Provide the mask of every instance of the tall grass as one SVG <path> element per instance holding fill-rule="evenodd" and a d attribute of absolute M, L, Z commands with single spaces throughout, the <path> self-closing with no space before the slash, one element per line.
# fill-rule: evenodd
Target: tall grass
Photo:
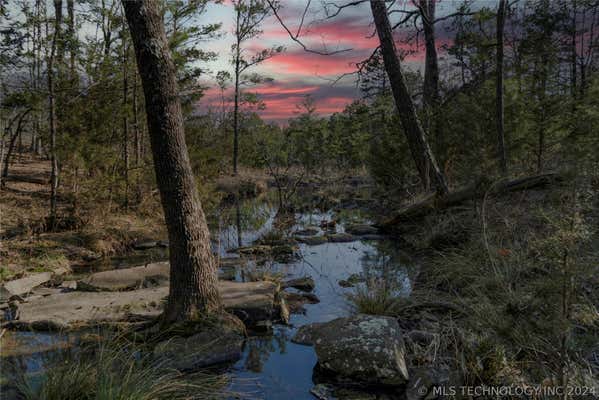
<path fill-rule="evenodd" d="M 183 374 L 175 370 L 165 367 L 163 363 L 153 358 L 150 352 L 145 352 L 140 348 L 121 338 L 112 338 L 86 345 L 78 352 L 64 352 L 50 361 L 42 375 L 34 377 L 20 375 L 17 387 L 21 397 L 25 400 L 105 400 L 216 399 L 224 397 L 224 389 L 227 382 L 227 376 L 203 372 Z"/>

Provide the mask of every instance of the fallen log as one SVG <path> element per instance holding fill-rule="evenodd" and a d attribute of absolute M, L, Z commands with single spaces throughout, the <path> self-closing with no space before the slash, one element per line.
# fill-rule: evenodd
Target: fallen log
<path fill-rule="evenodd" d="M 431 194 L 421 201 L 408 206 L 398 211 L 396 215 L 388 219 L 377 225 L 382 231 L 390 231 L 397 230 L 402 223 L 415 223 L 431 213 L 435 211 L 440 211 L 460 205 L 467 201 L 483 198 L 486 194 L 493 195 L 498 195 L 506 193 L 543 187 L 563 179 L 558 173 L 548 173 L 539 175 L 524 177 L 509 181 L 501 181 L 494 183 L 486 179 L 482 179 L 474 184 L 462 189 L 451 192 L 444 196 L 439 197 L 437 194 Z"/>

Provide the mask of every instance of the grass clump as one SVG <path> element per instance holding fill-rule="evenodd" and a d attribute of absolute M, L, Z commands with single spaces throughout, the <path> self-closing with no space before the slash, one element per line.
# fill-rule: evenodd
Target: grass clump
<path fill-rule="evenodd" d="M 389 286 L 379 280 L 372 280 L 365 284 L 356 286 L 355 290 L 347 296 L 349 300 L 357 312 L 365 314 L 375 315 L 392 316 L 397 315 L 398 308 L 400 301 L 396 293 L 388 287 Z"/>
<path fill-rule="evenodd" d="M 226 376 L 203 372 L 184 374 L 172 369 L 164 367 L 163 363 L 153 358 L 149 352 L 121 338 L 111 338 L 84 345 L 81 350 L 74 352 L 62 352 L 51 360 L 41 375 L 32 376 L 20 376 L 17 387 L 20 398 L 27 400 L 105 400 L 218 399 L 223 397 L 227 380 Z"/>

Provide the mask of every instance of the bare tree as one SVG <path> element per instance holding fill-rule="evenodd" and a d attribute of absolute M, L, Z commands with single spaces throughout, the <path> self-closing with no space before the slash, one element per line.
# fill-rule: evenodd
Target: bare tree
<path fill-rule="evenodd" d="M 220 297 L 218 292 L 216 263 L 211 251 L 209 231 L 198 195 L 186 145 L 181 107 L 176 80 L 176 71 L 164 29 L 159 0 L 146 0 L 130 1 L 122 1 L 132 38 L 145 97 L 147 119 L 156 176 L 168 232 L 170 256 L 170 290 L 163 317 L 166 322 L 190 320 L 195 318 L 201 313 L 218 311 L 221 307 Z"/>

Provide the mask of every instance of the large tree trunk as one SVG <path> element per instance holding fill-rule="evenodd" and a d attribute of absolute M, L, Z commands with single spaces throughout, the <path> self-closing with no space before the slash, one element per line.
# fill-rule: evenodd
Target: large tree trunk
<path fill-rule="evenodd" d="M 217 273 L 215 261 L 211 251 L 209 231 L 199 199 L 186 145 L 181 107 L 178 95 L 175 68 L 169 48 L 162 19 L 159 0 L 130 1 L 122 1 L 132 37 L 145 97 L 147 119 L 156 176 L 168 230 L 170 258 L 170 290 L 163 317 L 166 322 L 196 319 L 200 313 L 220 310 L 220 299 L 217 286 Z"/>
<path fill-rule="evenodd" d="M 427 142 L 425 133 L 416 114 L 415 108 L 411 97 L 406 85 L 401 69 L 401 64 L 396 49 L 384 0 L 370 0 L 371 7 L 380 43 L 386 71 L 389 78 L 394 98 L 413 158 L 424 186 L 428 189 L 429 171 L 432 174 L 437 191 L 441 194 L 447 194 L 448 188 L 444 176 L 438 167 L 434 156 Z"/>
<path fill-rule="evenodd" d="M 496 60 L 497 64 L 496 71 L 496 117 L 497 137 L 498 155 L 501 173 L 506 177 L 508 173 L 507 158 L 504 133 L 504 91 L 503 84 L 504 34 L 505 16 L 507 0 L 500 0 L 498 7 L 497 14 L 496 41 L 497 39 Z"/>

